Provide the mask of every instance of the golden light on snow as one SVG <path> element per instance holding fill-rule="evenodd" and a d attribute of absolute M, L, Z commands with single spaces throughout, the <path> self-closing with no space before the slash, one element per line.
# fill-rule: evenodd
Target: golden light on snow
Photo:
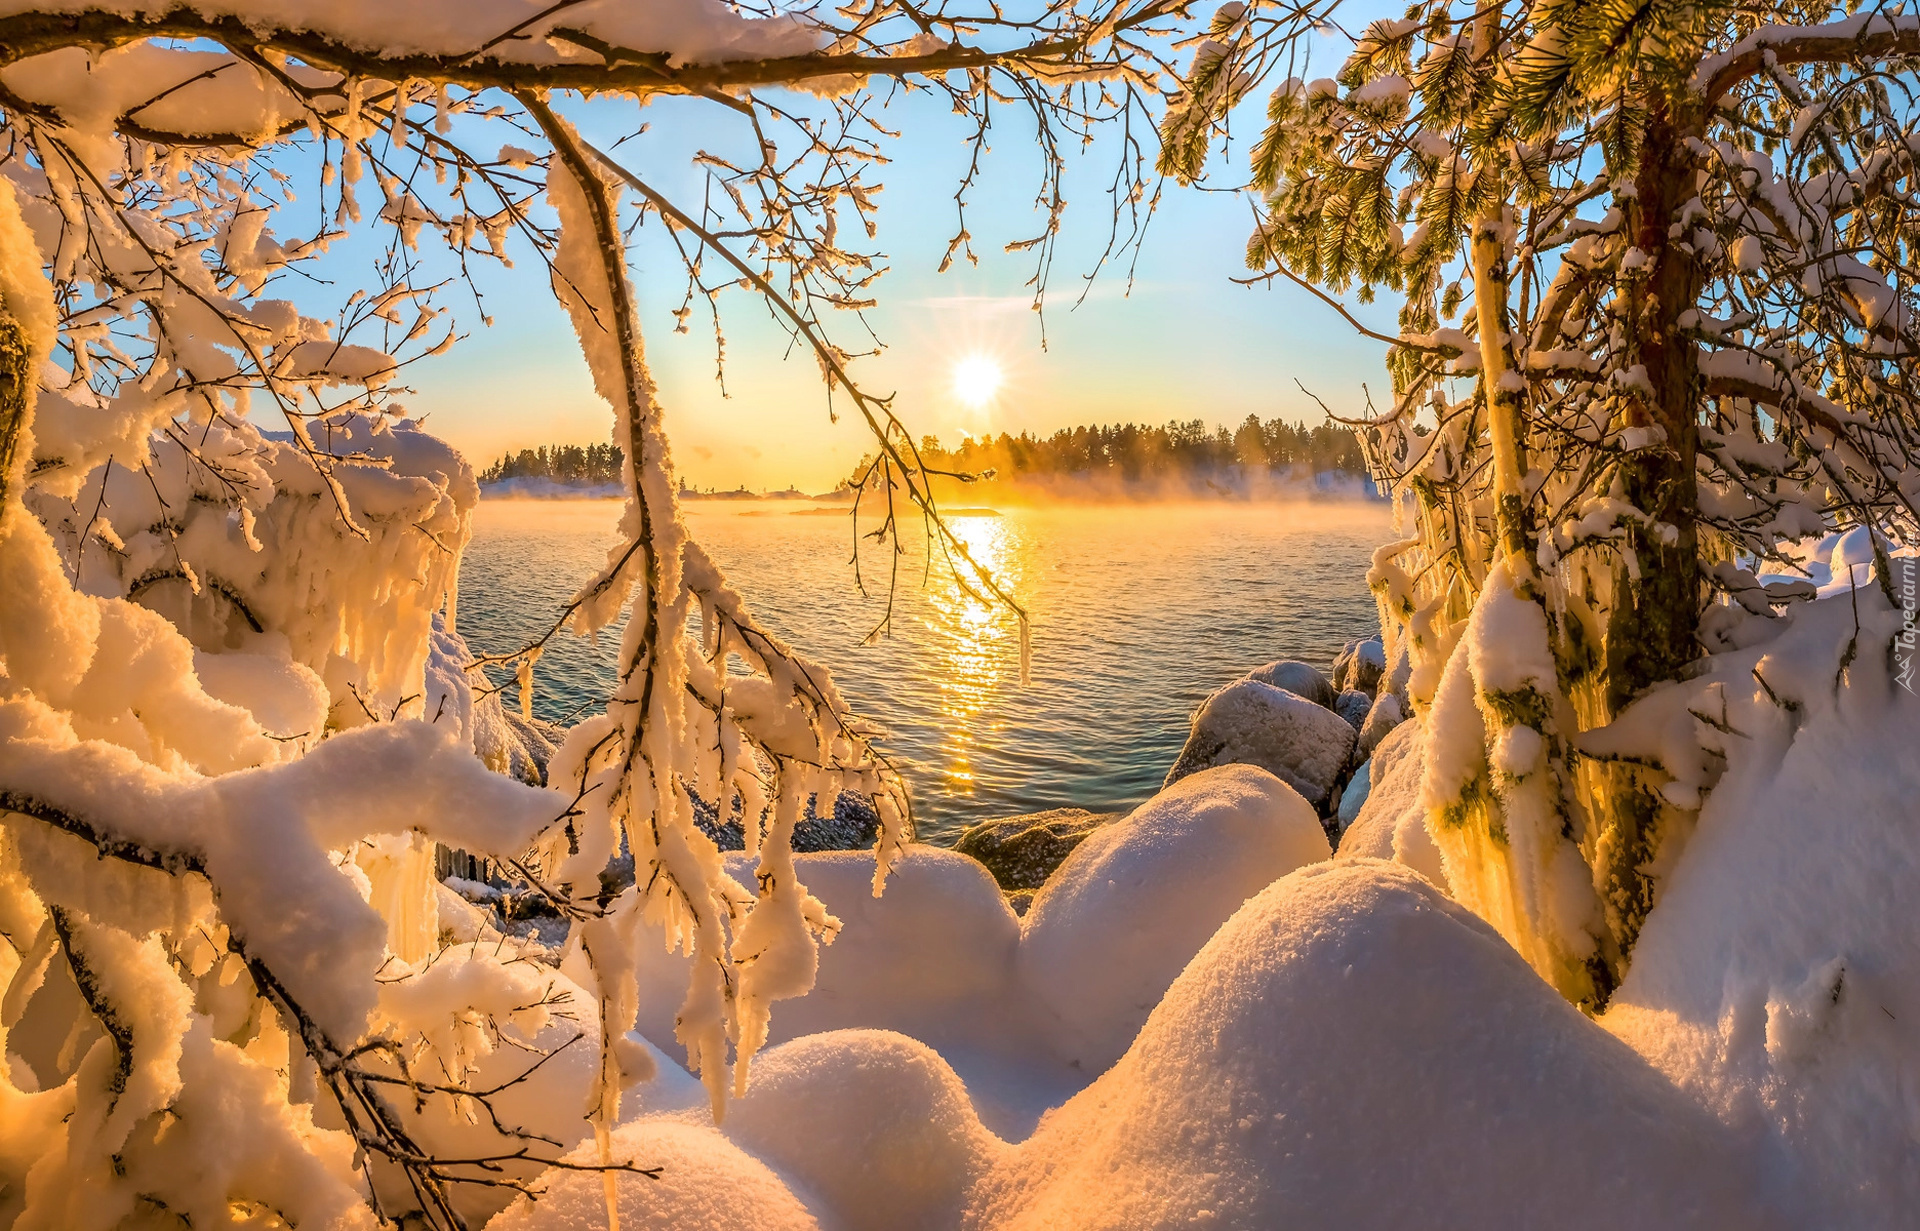
<path fill-rule="evenodd" d="M 964 357 L 955 363 L 952 375 L 952 388 L 955 396 L 966 405 L 978 409 L 992 401 L 1004 382 L 1004 374 L 999 362 L 987 355 L 975 353 Z"/>

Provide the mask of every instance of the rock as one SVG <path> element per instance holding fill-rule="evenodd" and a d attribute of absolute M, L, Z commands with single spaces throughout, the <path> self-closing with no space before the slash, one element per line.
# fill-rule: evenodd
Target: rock
<path fill-rule="evenodd" d="M 966 829 L 952 848 L 981 862 L 1005 891 L 1037 890 L 1077 846 L 1095 829 L 1119 819 L 1124 813 L 1095 813 L 1079 808 L 1066 807 L 985 821 Z"/>
<path fill-rule="evenodd" d="M 1337 714 L 1293 692 L 1252 678 L 1228 685 L 1207 698 L 1196 715 L 1188 741 L 1166 779 L 1167 787 L 1198 770 L 1229 764 L 1251 764 L 1267 770 L 1293 788 L 1317 809 L 1323 809 L 1356 744 L 1355 729 Z"/>
<path fill-rule="evenodd" d="M 1339 694 L 1332 708 L 1358 732 L 1362 730 L 1374 703 L 1373 699 L 1365 692 L 1349 689 Z"/>
<path fill-rule="evenodd" d="M 1332 708 L 1337 696 L 1337 690 L 1322 672 L 1309 664 L 1295 660 L 1278 660 L 1251 671 L 1245 678 L 1255 680 L 1276 688 L 1284 689 L 1319 706 Z"/>
<path fill-rule="evenodd" d="M 1333 684 L 1340 689 L 1359 691 L 1371 697 L 1375 695 L 1386 665 L 1383 644 L 1379 636 L 1348 642 L 1334 662 Z"/>
<path fill-rule="evenodd" d="M 1016 916 L 1024 918 L 1038 894 L 1038 890 L 1032 889 L 1007 891 L 1005 895 L 1008 906 Z"/>
<path fill-rule="evenodd" d="M 1404 708 L 1400 697 L 1393 692 L 1383 691 L 1369 709 L 1360 727 L 1359 738 L 1359 753 L 1363 756 L 1370 757 L 1383 739 L 1396 727 L 1405 720 Z"/>
<path fill-rule="evenodd" d="M 796 852 L 860 850 L 872 847 L 877 837 L 879 818 L 870 800 L 857 792 L 844 791 L 836 798 L 832 815 L 821 817 L 817 811 L 817 796 L 810 796 L 804 813 L 793 829 L 792 846 Z M 744 830 L 736 808 L 725 826 L 717 823 L 717 810 L 712 803 L 689 791 L 693 804 L 696 825 L 724 851 L 744 850 Z"/>
<path fill-rule="evenodd" d="M 1370 775 L 1372 763 L 1370 759 L 1358 768 L 1349 780 L 1341 796 L 1336 816 L 1335 835 L 1341 835 L 1356 820 L 1370 791 Z"/>

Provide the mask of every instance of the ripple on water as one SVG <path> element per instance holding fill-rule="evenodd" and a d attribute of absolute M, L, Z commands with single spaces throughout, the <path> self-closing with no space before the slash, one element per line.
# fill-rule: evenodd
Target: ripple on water
<path fill-rule="evenodd" d="M 923 838 L 948 841 L 977 820 L 1069 804 L 1101 811 L 1132 806 L 1154 793 L 1185 738 L 1188 716 L 1204 695 L 1259 663 L 1288 656 L 1326 665 L 1345 640 L 1374 630 L 1376 613 L 1364 581 L 1370 551 L 1390 533 L 1384 507 L 1349 503 L 1008 508 L 1003 516 L 954 518 L 955 531 L 1032 613 L 1033 683 L 1019 686 L 1017 622 L 1009 611 L 970 599 L 941 569 L 926 570 L 917 550 L 900 565 L 891 636 L 861 644 L 886 612 L 887 559 L 864 545 L 865 596 L 855 585 L 850 527 L 845 516 L 794 515 L 790 504 L 690 504 L 688 523 L 765 625 L 829 666 L 850 703 L 891 731 L 887 747 L 908 775 Z M 478 652 L 511 650 L 545 629 L 569 596 L 604 563 L 618 513 L 617 501 L 483 501 L 462 571 L 459 626 Z M 536 668 L 536 713 L 565 722 L 603 700 L 612 677 L 618 627 L 593 643 L 564 634 L 553 641 Z"/>

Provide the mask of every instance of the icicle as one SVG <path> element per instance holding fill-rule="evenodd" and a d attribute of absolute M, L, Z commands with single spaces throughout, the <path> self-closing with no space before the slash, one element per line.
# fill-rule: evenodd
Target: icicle
<path fill-rule="evenodd" d="M 533 647 L 521 655 L 516 667 L 519 706 L 522 719 L 530 722 L 534 716 L 532 707 L 534 691 L 533 670 L 545 647 Z"/>

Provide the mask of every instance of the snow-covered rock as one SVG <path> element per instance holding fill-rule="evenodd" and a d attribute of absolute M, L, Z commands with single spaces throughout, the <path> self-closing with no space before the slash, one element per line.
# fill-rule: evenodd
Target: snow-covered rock
<path fill-rule="evenodd" d="M 1170 786 L 1185 776 L 1213 766 L 1242 763 L 1261 767 L 1290 785 L 1317 809 L 1325 805 L 1357 742 L 1355 729 L 1333 711 L 1297 693 L 1250 677 L 1230 684 L 1208 697 L 1194 717 L 1191 733 L 1165 783 Z"/>
<path fill-rule="evenodd" d="M 770 1045 L 821 1032 L 853 1028 L 883 1029 L 906 1034 L 944 1051 L 1020 1054 L 1036 1047 L 1021 999 L 1014 990 L 1015 961 L 1022 930 L 990 875 L 977 861 L 941 848 L 915 843 L 894 866 L 883 896 L 873 897 L 874 858 L 871 852 L 821 852 L 796 857 L 801 880 L 837 915 L 842 924 L 833 942 L 820 950 L 815 986 L 806 996 L 781 1002 L 771 1017 Z M 638 975 L 643 992 L 637 1028 L 671 1055 L 685 1054 L 674 1037 L 679 995 L 645 995 L 647 989 L 679 990 L 687 985 L 687 958 L 646 947 Z M 754 860 L 729 855 L 728 871 L 744 883 L 753 883 Z"/>
<path fill-rule="evenodd" d="M 1360 755 L 1370 757 L 1386 735 L 1405 720 L 1405 711 L 1401 697 L 1393 692 L 1382 690 L 1370 708 L 1360 727 L 1358 747 Z"/>
<path fill-rule="evenodd" d="M 1005 891 L 1037 890 L 1083 840 L 1096 829 L 1119 819 L 1124 813 L 1094 813 L 1085 809 L 1068 807 L 990 820 L 968 827 L 954 844 L 953 850 L 980 861 Z"/>
<path fill-rule="evenodd" d="M 1179 975 L 1121 1062 L 1051 1116 L 977 1189 L 967 1226 L 1000 1231 L 1168 1227 L 1762 1228 L 1783 1225 L 1769 1212 L 1756 1168 L 1730 1135 L 1645 1062 L 1553 993 L 1492 929 L 1404 869 L 1369 861 L 1316 866 L 1286 877 L 1246 903 Z"/>
<path fill-rule="evenodd" d="M 972 858 L 918 843 L 895 866 L 883 897 L 871 896 L 871 852 L 825 852 L 797 857 L 799 875 L 842 921 L 835 940 L 821 949 L 815 987 L 806 996 L 780 1003 L 772 1017 L 770 1045 L 831 1031 L 873 1029 L 902 1033 L 929 1045 L 966 1077 L 981 1117 L 996 1133 L 1024 1135 L 1047 1107 L 1055 1105 L 1121 1054 L 1164 989 L 1240 902 L 1297 866 L 1329 857 L 1327 839 L 1313 810 L 1287 785 L 1255 767 L 1234 765 L 1195 774 L 1156 796 L 1123 820 L 1094 830 L 1046 883 L 1022 927 L 986 870 Z M 674 1035 L 679 997 L 652 993 L 686 987 L 687 958 L 649 948 L 641 954 L 639 1032 L 674 1057 L 685 1055 Z M 751 884 L 752 861 L 731 855 L 729 873 Z"/>
<path fill-rule="evenodd" d="M 1251 671 L 1245 678 L 1254 680 L 1289 691 L 1317 705 L 1330 708 L 1334 705 L 1338 690 L 1319 669 L 1307 663 L 1294 660 L 1277 660 Z"/>
<path fill-rule="evenodd" d="M 1350 689 L 1339 693 L 1332 708 L 1358 732 L 1362 730 L 1373 706 L 1373 698 L 1366 693 L 1356 690 Z"/>
<path fill-rule="evenodd" d="M 1247 898 L 1296 867 L 1329 858 L 1329 847 L 1316 813 L 1297 792 L 1269 773 L 1249 765 L 1230 765 L 1190 775 L 1154 797 L 1121 822 L 1102 828 L 1082 842 L 1040 893 L 1025 921 L 1018 966 L 1026 992 L 1048 1016 L 1045 1033 L 1062 1058 L 1088 1074 L 1098 1073 L 1119 1057 L 1167 986 L 1226 918 Z"/>
<path fill-rule="evenodd" d="M 1332 680 L 1335 686 L 1343 690 L 1356 690 L 1374 697 L 1386 666 L 1383 642 L 1376 636 L 1347 643 L 1335 661 Z"/>

